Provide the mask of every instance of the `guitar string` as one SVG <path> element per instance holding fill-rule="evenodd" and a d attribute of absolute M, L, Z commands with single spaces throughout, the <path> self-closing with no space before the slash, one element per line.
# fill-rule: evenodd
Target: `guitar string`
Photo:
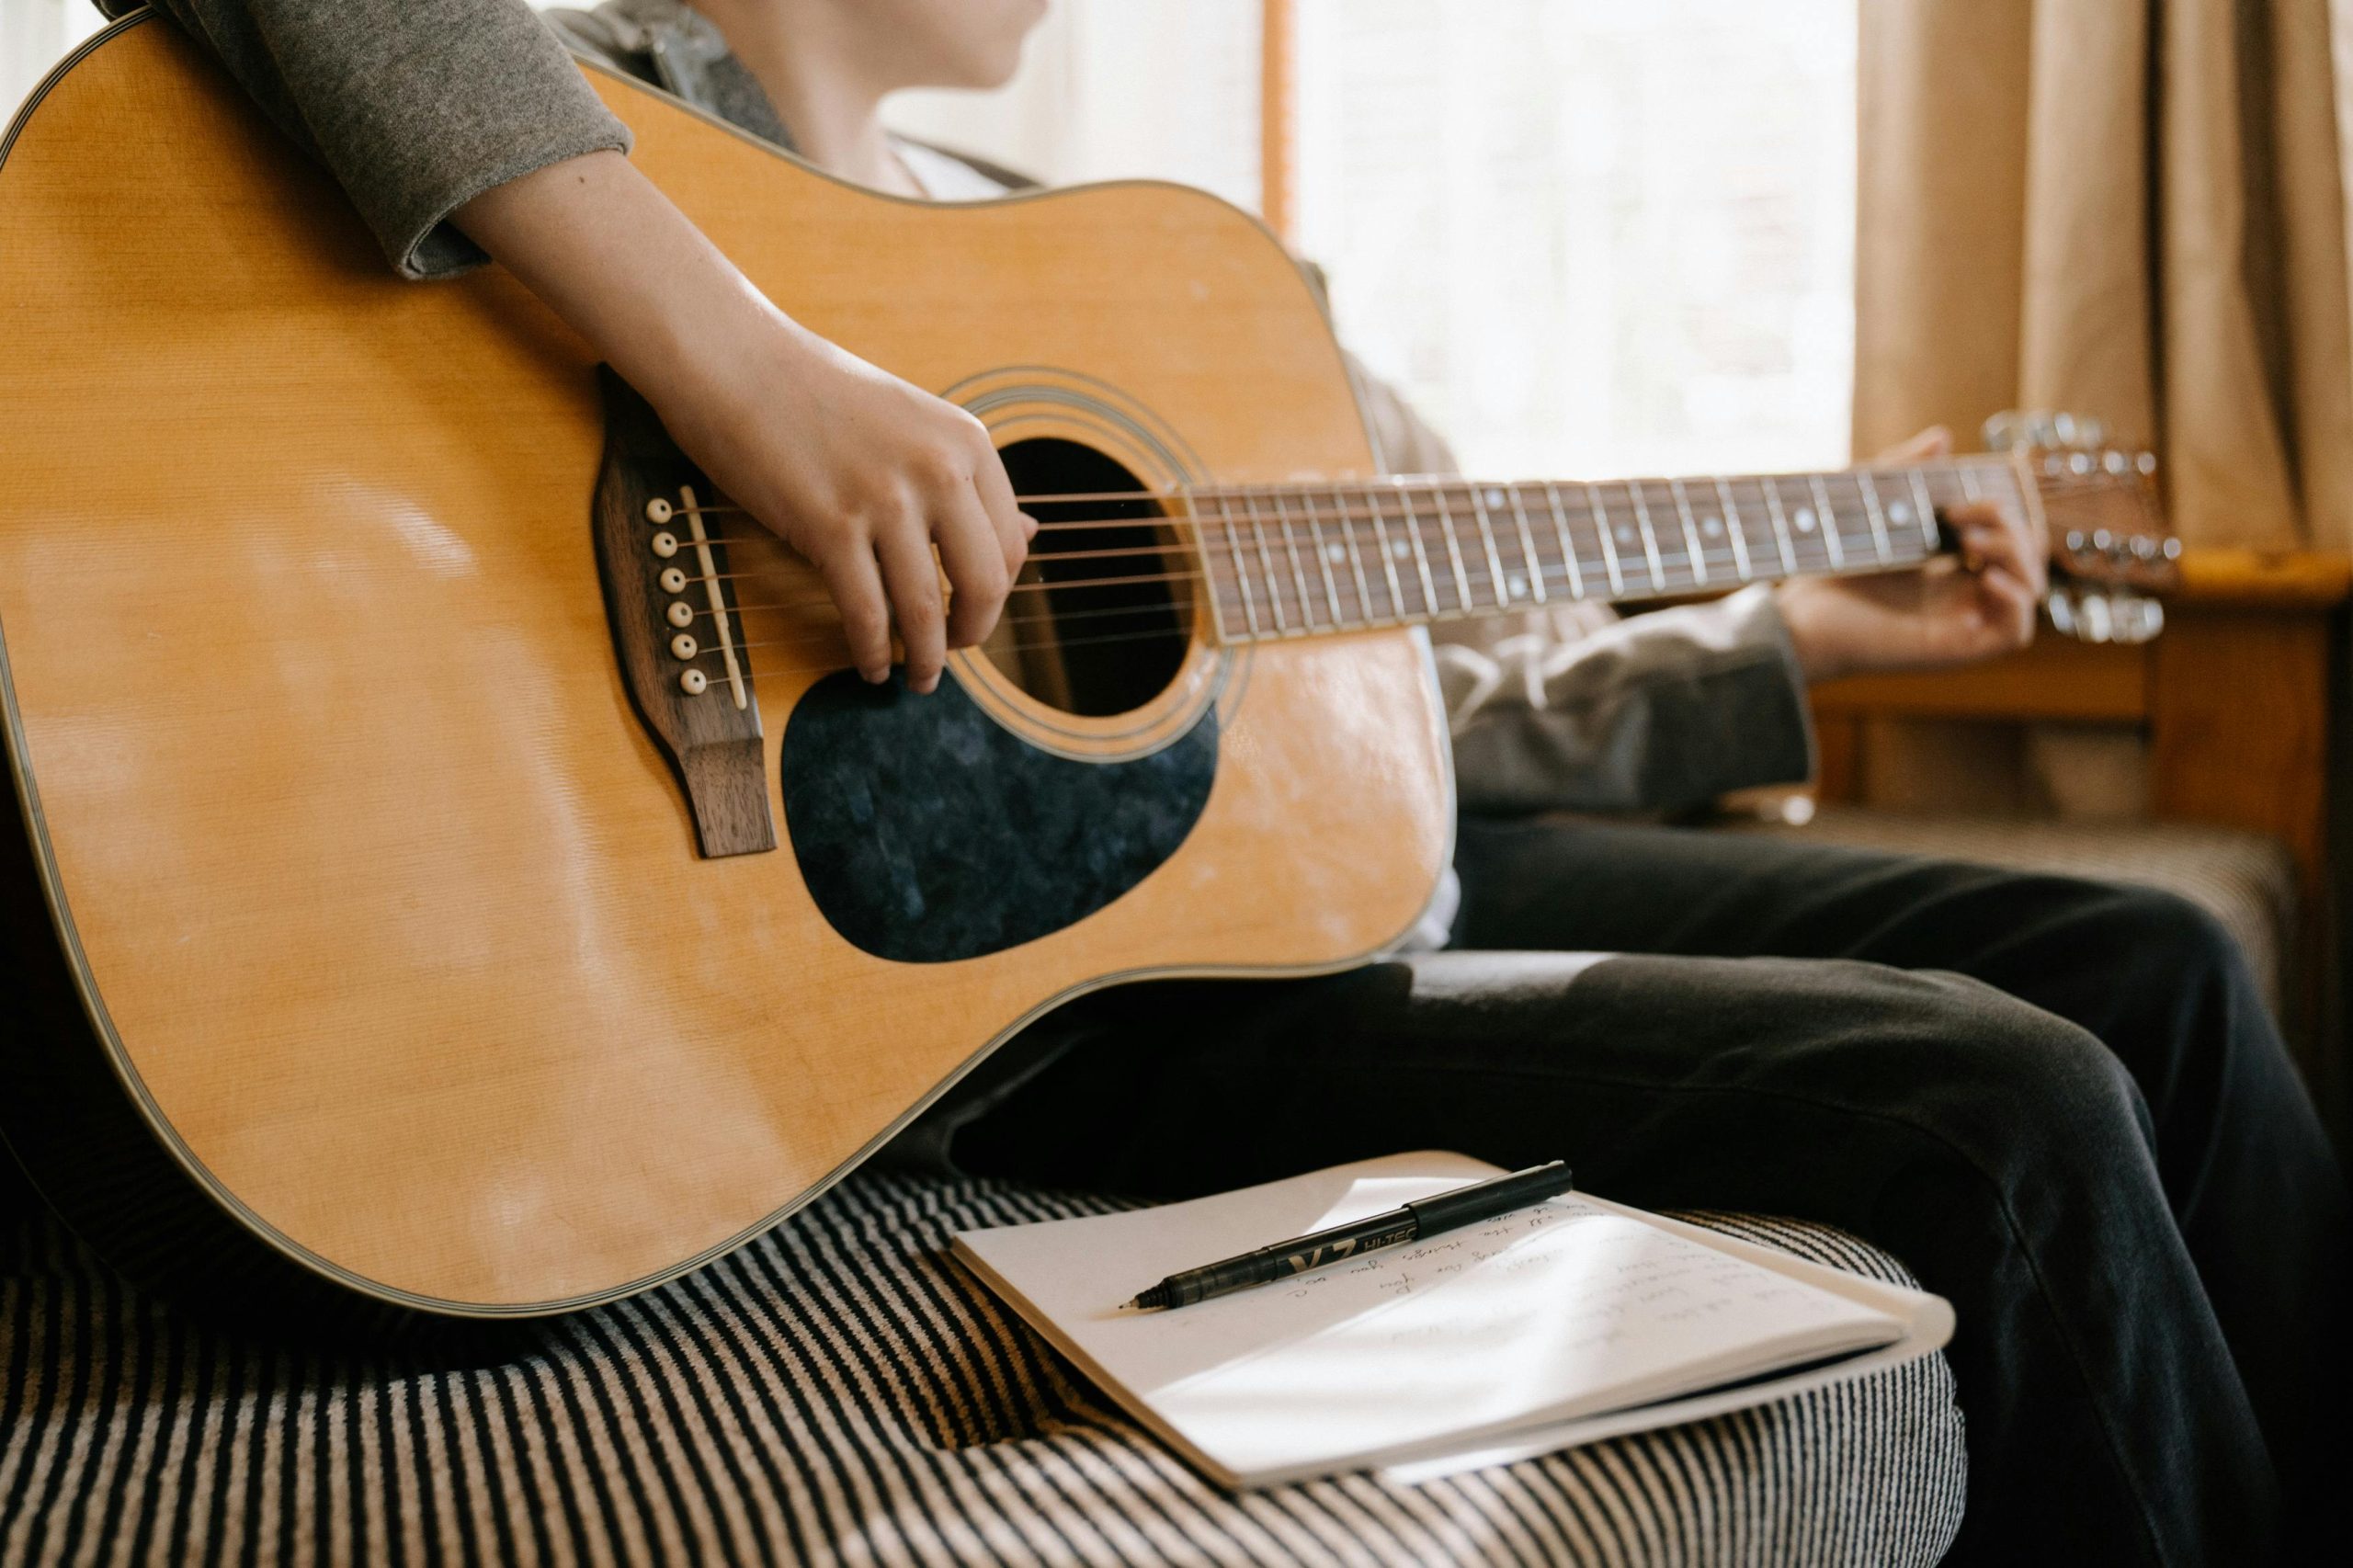
<path fill-rule="evenodd" d="M 1230 517 L 1198 512 L 1140 517 L 1108 517 L 1041 520 L 1037 531 L 1109 531 L 1136 528 L 1180 532 L 1189 523 L 1198 534 L 1202 525 L 1251 527 L 1254 543 L 1257 532 L 1270 528 L 1269 547 L 1311 545 L 1317 527 L 1339 532 L 1361 544 L 1374 543 L 1382 529 L 1417 528 L 1425 538 L 1443 537 L 1445 518 L 1375 508 L 1316 507 L 1292 517 Z M 1867 504 L 1858 511 L 1835 503 L 1827 513 L 1810 505 L 1797 509 L 1825 517 L 1843 540 L 1870 542 L 1877 537 Z M 1606 512 L 1565 493 L 1561 496 L 1568 525 L 1597 529 L 1605 525 Z M 1663 553 L 1683 558 L 1689 556 L 1679 524 L 1652 523 L 1651 531 Z M 1046 559 L 1074 560 L 1153 552 L 1152 546 L 1051 553 Z M 1507 543 L 1518 524 L 1517 516 L 1503 516 L 1492 504 L 1484 512 L 1485 526 L 1506 530 L 1498 540 Z M 1608 520 L 1606 525 L 1613 536 L 1629 541 L 1643 532 L 1639 521 Z M 745 507 L 704 506 L 693 510 L 703 516 L 749 516 Z M 1474 502 L 1470 516 L 1452 518 L 1457 530 L 1481 527 L 1481 509 Z M 1539 533 L 1550 533 L 1553 519 L 1550 506 L 1529 519 Z M 1313 492 L 1262 493 L 1269 501 L 1311 497 Z M 2046 517 L 2052 503 L 2068 506 L 2071 497 L 2047 493 L 2043 496 Z M 1726 537 L 1722 546 L 1702 545 L 1701 554 L 1731 551 L 1728 537 L 1711 533 L 1710 538 Z M 2154 537 L 2159 530 L 2110 529 L 2123 537 Z M 1710 506 L 1703 515 L 1711 521 L 1724 522 L 1721 507 Z M 1748 531 L 1754 525 L 1735 517 L 1726 524 Z M 1287 543 L 1282 531 L 1286 520 L 1290 528 Z M 1909 530 L 1908 517 L 1898 526 Z M 680 507 L 673 515 L 690 515 Z M 1952 505 L 1970 505 L 1956 498 Z M 715 538 L 714 545 L 730 542 Z"/>
<path fill-rule="evenodd" d="M 1312 550 L 1317 528 L 1330 528 L 1347 537 L 1331 544 L 1344 550 L 1350 544 L 1378 544 L 1378 533 L 1392 524 L 1402 529 L 1415 525 L 1427 539 L 1435 523 L 1442 535 L 1445 519 L 1371 509 L 1312 509 L 1296 517 L 1258 517 L 1245 520 L 1258 525 L 1252 537 L 1271 523 L 1277 531 L 1268 537 L 1269 547 L 1280 542 L 1286 551 L 1304 545 Z M 1198 536 L 1203 524 L 1245 523 L 1245 518 L 1211 516 L 1199 512 L 1139 518 L 1110 517 L 1042 521 L 1038 531 L 1108 531 L 1124 528 L 1165 529 L 1180 533 L 1188 523 Z M 1072 561 L 1164 553 L 1164 547 L 1139 546 L 1041 553 L 1032 559 Z M 1834 507 L 1832 520 L 1836 532 L 1867 541 L 1875 536 L 1868 507 L 1857 513 Z M 1688 561 L 1691 553 L 1676 527 L 1661 528 L 1654 523 L 1651 528 L 1663 555 Z M 1498 517 L 1485 514 L 1486 527 L 1502 526 L 1506 531 L 1498 540 L 1509 544 L 1518 518 Z M 1577 513 L 1565 520 L 1598 526 L 1601 516 L 1580 498 Z M 748 515 L 744 507 L 706 505 L 691 510 L 701 515 Z M 1709 539 L 1723 538 L 1722 544 L 1700 546 L 1701 556 L 1733 552 L 1728 536 L 1711 532 Z M 1614 522 L 1608 524 L 1615 535 L 1634 536 L 1643 531 L 1640 523 Z M 1473 517 L 1455 520 L 1457 528 L 1480 527 L 1480 508 L 1473 505 Z M 1722 523 L 1719 508 L 1710 508 L 1705 515 L 1711 522 Z M 1543 522 L 1542 532 L 1550 532 L 1550 518 L 1530 518 L 1531 525 Z M 1336 565 L 1346 563 L 1344 556 L 1325 555 Z M 718 574 L 722 579 L 750 575 L 745 573 Z M 1735 518 L 1732 522 L 1745 531 L 1747 525 Z M 675 508 L 674 515 L 688 515 L 687 508 Z M 1517 557 L 1526 553 L 1515 546 L 1510 552 Z M 1269 492 L 1268 499 L 1280 500 L 1284 496 Z M 1298 492 L 1301 499 L 1309 499 L 1309 493 Z M 1290 530 L 1287 536 L 1282 532 L 1286 521 Z"/>
<path fill-rule="evenodd" d="M 1314 554 L 1313 528 L 1326 524 L 1343 535 L 1350 545 L 1359 541 L 1364 529 L 1356 525 L 1361 518 L 1379 527 L 1390 523 L 1414 526 L 1418 532 L 1427 520 L 1411 512 L 1409 501 L 1415 493 L 1443 503 L 1451 495 L 1460 495 L 1484 522 L 1477 492 L 1496 490 L 1499 486 L 1466 481 L 1435 483 L 1429 486 L 1364 493 L 1370 507 L 1362 511 L 1347 506 L 1330 506 L 1331 492 L 1321 493 L 1328 506 L 1319 509 L 1311 504 L 1319 494 L 1311 486 L 1263 487 L 1235 494 L 1246 503 L 1260 496 L 1278 501 L 1287 493 L 1307 504 L 1298 525 L 1310 527 L 1309 554 Z M 1353 618 L 1343 608 L 1316 627 L 1312 595 L 1290 594 L 1303 621 L 1301 631 L 1331 632 L 1346 630 L 1368 630 L 1383 623 L 1399 624 L 1481 608 L 1506 609 L 1510 601 L 1499 599 L 1483 608 L 1461 601 L 1450 608 L 1441 604 L 1407 614 L 1395 596 L 1387 613 L 1375 615 L 1358 594 L 1352 592 L 1346 597 L 1356 607 Z M 1116 517 L 1085 519 L 1056 519 L 1040 524 L 1040 528 L 1076 530 L 1143 527 L 1181 533 L 1184 523 L 1192 523 L 1198 543 L 1202 522 L 1228 520 L 1224 517 L 1211 518 L 1196 513 L 1142 517 Z M 1192 640 L 1192 627 L 1165 626 L 1140 631 L 1076 637 L 1056 637 L 1036 642 L 1014 641 L 1007 651 L 1025 651 L 1041 648 L 1062 649 L 1143 641 Z M 1033 616 L 1005 617 L 1006 624 L 1029 625 L 1093 619 L 1149 616 L 1172 617 L 1182 612 L 1174 602 L 1153 605 L 1053 612 Z M 1207 574 L 1191 572 L 1133 575 L 1062 583 L 1036 582 L 1016 584 L 1010 592 L 1109 590 L 1123 585 L 1199 579 Z M 1139 503 L 1176 495 L 1197 504 L 1203 493 L 1098 492 L 1019 497 L 1029 505 L 1069 504 L 1086 501 Z M 814 627 L 797 636 L 755 640 L 735 644 L 739 653 L 755 648 L 806 645 L 841 639 L 839 620 L 828 627 Z M 1171 549 L 1185 549 L 1181 542 L 1173 546 L 1148 546 L 1086 551 L 1069 551 L 1035 558 L 1043 562 L 1162 555 Z M 2117 488 L 2105 483 L 2106 476 L 2096 473 L 2087 475 L 2051 475 L 2039 486 L 2047 503 L 2054 491 Z M 1557 574 L 1568 584 L 1575 575 L 1566 560 L 1555 566 L 1519 549 L 1512 553 L 1540 580 Z M 730 607 L 741 612 L 832 608 L 830 598 L 770 605 L 756 604 Z M 1662 551 L 1663 568 L 1671 555 L 1677 572 L 1694 572 L 1711 551 L 1701 546 L 1697 562 L 1689 550 Z M 745 508 L 723 503 L 674 509 L 676 515 L 745 515 Z M 1848 520 L 1835 505 L 1825 509 L 1831 528 L 1843 534 Z M 1397 495 L 1402 505 L 1395 515 L 1383 510 L 1373 497 L 1377 494 Z M 1494 576 L 1480 561 L 1476 574 L 1478 585 L 1492 594 L 1495 587 Z M 779 673 L 815 673 L 842 667 L 836 663 L 822 666 L 779 667 Z M 749 578 L 763 574 L 738 572 L 704 575 L 691 581 L 707 582 L 713 578 Z M 1598 515 L 1589 504 L 1584 509 L 1584 522 L 1597 528 L 1606 513 Z M 1285 532 L 1284 553 L 1295 555 L 1298 540 L 1296 532 Z M 1638 483 L 1655 483 L 1673 491 L 1673 481 L 1634 482 L 1623 486 L 1631 496 Z M 1781 476 L 1766 476 L 1741 483 L 1754 483 L 1760 492 Z M 1548 489 L 1546 511 L 1555 511 L 1559 492 Z M 1269 584 L 1270 596 L 1278 600 L 1285 597 L 1279 581 Z M 1338 600 L 1337 584 L 1328 585 L 1330 601 Z M 1211 493 L 1225 512 L 1226 493 Z M 697 658 L 718 653 L 719 649 L 698 650 Z M 1262 528 L 1266 520 L 1261 515 L 1251 519 Z M 1676 543 L 1670 528 L 1665 543 Z M 1343 628 L 1343 619 L 1360 623 Z M 1858 484 L 1858 499 L 1866 499 Z M 1722 551 L 1731 553 L 1728 540 Z"/>
<path fill-rule="evenodd" d="M 1125 585 L 1199 579 L 1215 574 L 1201 570 L 1154 574 L 1138 574 L 1069 581 L 1017 581 L 1007 593 L 1111 589 Z M 1438 606 L 1438 613 L 1481 608 L 1506 609 L 1523 603 L 1525 590 L 1514 586 L 1503 597 L 1494 597 L 1495 580 L 1486 562 L 1473 554 L 1465 555 L 1465 575 L 1474 586 L 1485 589 L 1491 600 L 1484 608 L 1459 602 L 1454 607 Z M 1030 564 L 1049 564 L 1108 557 L 1163 556 L 1173 551 L 1156 546 L 1108 551 L 1063 552 L 1032 557 Z M 1669 591 L 1704 585 L 1695 574 L 1695 559 L 1687 549 L 1668 549 L 1663 540 L 1660 553 L 1663 575 L 1677 578 L 1691 575 L 1690 583 L 1671 585 Z M 1556 576 L 1566 585 L 1573 585 L 1580 575 L 1563 560 L 1557 563 L 1539 558 L 1523 559 L 1521 573 L 1506 572 L 1506 578 L 1529 575 L 1548 581 Z M 726 608 L 734 612 L 782 612 L 825 608 L 833 603 L 828 596 L 791 601 L 736 603 Z M 777 574 L 772 568 L 703 574 L 683 579 L 686 585 L 722 581 L 769 581 Z M 1913 560 L 1908 553 L 1915 546 L 1907 540 L 1904 558 L 1884 562 L 1866 557 L 1855 570 L 1859 573 L 1908 568 L 1921 563 L 1941 551 Z M 1342 598 L 1358 605 L 1360 617 L 1365 609 L 1352 580 L 1344 585 L 1336 579 L 1324 600 Z M 1300 596 L 1278 575 L 1269 581 L 1278 597 L 1295 599 Z M 1715 552 L 1703 550 L 1697 561 L 1703 563 L 1710 553 L 1732 554 L 1729 544 Z M 1752 574 L 1746 581 L 1770 581 L 1787 574 L 1769 574 L 1761 578 Z M 698 618 L 708 618 L 715 612 L 706 608 L 693 612 Z M 1067 619 L 1068 615 L 1104 612 L 1067 612 L 1051 619 Z M 1515 560 L 1520 560 L 1523 552 L 1516 548 L 1510 552 Z M 1571 593 L 1572 601 L 1591 597 Z M 1338 623 L 1327 616 L 1325 625 Z M 1311 589 L 1307 597 L 1312 601 L 1316 597 Z M 1825 547 L 1824 565 L 1828 565 Z M 1531 596 L 1524 603 L 1533 605 Z"/>
<path fill-rule="evenodd" d="M 1090 611 L 1072 611 L 1006 618 L 1010 624 L 1057 624 L 1064 620 L 1107 617 L 1183 617 L 1197 623 L 1130 632 L 1016 641 L 995 646 L 978 644 L 983 653 L 1070 648 L 1153 641 L 1194 641 L 1198 622 L 1186 607 L 1172 602 Z M 1307 635 L 1331 635 L 1391 630 L 1482 610 L 1509 609 L 1509 606 L 1439 606 L 1434 610 L 1392 608 L 1347 626 L 1328 619 L 1322 625 L 1306 624 L 1289 635 L 1254 636 L 1230 640 L 1240 646 Z M 806 648 L 842 642 L 841 623 L 836 620 L 791 636 L 736 642 L 734 650 L 747 661 L 750 650 L 783 647 Z M 779 675 L 821 675 L 850 668 L 847 661 L 837 659 L 819 665 L 769 665 L 769 673 Z M 716 646 L 699 649 L 682 667 L 720 653 Z M 830 609 L 830 600 L 803 601 L 805 608 Z M 1115 579 L 1098 585 L 1108 587 L 1126 579 Z M 1220 640 L 1213 635 L 1203 640 L 1213 644 Z"/>
<path fill-rule="evenodd" d="M 1383 630 L 1458 617 L 1531 608 L 1534 601 L 1455 602 L 1409 608 L 1400 602 L 1376 612 L 1358 603 L 1353 616 L 1344 608 L 1338 619 L 1322 612 L 1311 597 L 1301 608 L 1302 624 L 1291 635 L 1329 635 Z M 1004 623 L 1021 625 L 1057 624 L 1065 620 L 1115 617 L 1187 617 L 1189 608 L 1171 601 L 1154 604 L 1004 617 Z M 1191 640 L 1190 626 L 1172 626 L 1147 631 L 1075 638 L 1051 638 L 1010 644 L 1016 650 L 1076 646 L 1155 638 Z M 755 648 L 800 647 L 840 642 L 844 632 L 835 611 L 824 623 L 787 637 L 760 638 L 735 643 L 739 652 Z M 806 610 L 823 613 L 835 610 L 830 599 L 822 597 L 788 603 L 731 606 L 730 609 L 744 614 Z M 1081 584 L 1017 584 L 1017 590 L 1040 591 L 1063 587 L 1103 590 L 1148 579 L 1113 578 Z M 813 673 L 844 667 L 837 663 L 820 666 L 779 666 L 780 673 Z M 1471 580 L 1473 586 L 1492 589 L 1492 576 L 1482 567 Z M 715 646 L 699 650 L 687 664 L 719 652 Z M 1863 574 L 1861 567 L 1836 575 Z M 1239 642 L 1282 640 L 1251 637 Z M 1357 597 L 1352 592 L 1345 597 L 1353 604 Z"/>
<path fill-rule="evenodd" d="M 1296 485 L 1275 483 L 1225 487 L 1214 485 L 1118 491 L 1074 492 L 1014 495 L 1017 505 L 1059 505 L 1084 502 L 1151 502 L 1190 499 L 1202 495 L 1271 494 L 1277 491 L 1314 489 L 1314 481 Z M 1458 476 L 1412 475 L 1362 482 L 1358 488 L 1386 494 L 1434 494 L 1440 489 L 1486 489 L 1543 485 L 1543 480 L 1483 481 Z M 1933 475 L 1963 468 L 1991 467 L 2009 472 L 2011 460 L 1996 454 L 1966 454 L 1932 463 L 1824 472 L 1824 479 L 1863 473 Z M 1812 479 L 1813 473 L 1676 476 L 1646 475 L 1600 482 L 1606 484 L 1713 484 L 1719 476 L 1731 484 Z M 744 511 L 741 506 L 723 503 L 705 503 L 696 508 L 676 507 L 679 516 L 697 510 L 708 514 Z M 2102 475 L 2062 473 L 2052 478 L 2097 481 Z M 2132 476 L 2114 476 L 2120 484 Z M 1587 482 L 1552 481 L 1555 484 Z"/>
<path fill-rule="evenodd" d="M 1155 504 L 1164 502 L 1236 501 L 1292 495 L 1304 499 L 1360 497 L 1377 506 L 1374 497 L 1393 496 L 1407 502 L 1417 496 L 1544 488 L 1549 482 L 1538 480 L 1493 481 L 1454 476 L 1412 476 L 1385 481 L 1277 483 L 1112 491 L 1051 493 L 1014 495 L 1017 506 L 1063 506 L 1080 503 Z M 1981 455 L 1929 464 L 1846 470 L 1811 473 L 1674 476 L 1654 475 L 1595 482 L 1613 490 L 1647 486 L 1713 486 L 1720 477 L 1727 485 L 1763 485 L 1867 476 L 1941 478 L 1959 477 L 1962 470 L 1990 469 L 2006 475 L 2013 472 L 2009 459 Z M 2142 476 L 2093 471 L 2080 475 L 2070 471 L 2035 476 L 2038 489 L 2074 487 L 2138 491 Z M 696 508 L 676 508 L 676 512 L 742 513 L 745 508 L 727 503 L 706 503 Z M 1108 521 L 1154 521 L 1160 519 L 1105 518 Z M 1552 484 L 1584 484 L 1589 482 L 1552 481 Z"/>
<path fill-rule="evenodd" d="M 1303 547 L 1302 562 L 1313 558 L 1335 566 L 1353 566 L 1358 545 L 1370 545 L 1379 560 L 1380 538 L 1366 538 L 1362 529 L 1343 528 L 1347 539 L 1324 541 L 1324 553 L 1317 557 L 1313 535 L 1302 539 L 1296 523 L 1290 537 L 1272 536 L 1267 541 L 1270 550 L 1280 549 L 1286 557 Z M 1044 552 L 1031 555 L 1025 564 L 1049 564 L 1119 558 L 1158 557 L 1200 551 L 1206 553 L 1215 546 L 1176 541 L 1169 544 Z M 1695 570 L 1695 562 L 1706 564 L 1720 557 L 1729 560 L 1737 553 L 1728 538 L 1716 544 L 1702 544 L 1696 556 L 1674 529 L 1661 535 L 1653 528 L 1664 574 L 1678 576 Z M 1510 547 L 1505 553 L 1522 566 L 1522 574 L 1573 582 L 1579 574 L 1554 551 L 1554 560 L 1547 560 L 1540 549 L 1531 557 L 1510 534 L 1510 524 L 1498 538 L 1499 544 Z M 1137 574 L 1057 584 L 1051 582 L 1017 583 L 1013 589 L 1066 587 L 1173 580 L 1174 574 Z M 688 585 L 722 581 L 764 580 L 774 576 L 776 568 L 768 567 L 694 575 L 682 579 Z M 1916 537 L 1907 532 L 1903 545 L 1891 553 L 1901 558 L 1882 563 L 1891 566 L 1918 564 L 1910 552 L 1922 547 Z M 1475 551 L 1465 556 L 1466 572 L 1492 586 L 1492 574 Z M 1868 544 L 1873 537 L 1867 525 L 1853 529 L 1841 526 L 1835 531 L 1854 536 L 1848 542 Z M 1636 525 L 1613 525 L 1613 531 L 1625 535 L 1640 532 Z M 743 608 L 793 608 L 799 604 L 745 605 Z M 1403 551 L 1408 543 L 1401 539 L 1390 546 L 1392 556 Z M 1792 548 L 1809 557 L 1815 552 L 1802 542 Z M 711 542 L 716 548 L 733 542 L 716 538 Z M 1181 523 L 1192 518 L 1155 519 Z M 1405 518 L 1384 519 L 1403 525 Z M 1705 585 L 1695 577 L 1692 586 Z M 1201 576 L 1201 571 L 1181 575 Z"/>

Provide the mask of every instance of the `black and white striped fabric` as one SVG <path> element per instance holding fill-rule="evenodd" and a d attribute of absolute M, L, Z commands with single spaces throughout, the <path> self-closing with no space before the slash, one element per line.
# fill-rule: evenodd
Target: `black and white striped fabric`
<path fill-rule="evenodd" d="M 1942 1358 L 1743 1415 L 1409 1488 L 1361 1474 L 1237 1496 L 1206 1484 L 1085 1383 L 944 1254 L 952 1229 L 1105 1211 L 1120 1204 L 992 1183 L 865 1176 L 736 1256 L 635 1301 L 547 1324 L 522 1352 L 486 1366 L 422 1366 L 299 1351 L 202 1330 L 118 1282 L 45 1218 L 9 1222 L 0 1265 L 0 1561 L 8 1563 L 352 1562 L 1347 1563 L 1928 1564 L 1938 1561 L 1959 1526 L 1964 1471 L 1961 1422 Z M 1781 1221 L 1700 1215 L 1699 1222 L 1881 1278 L 1904 1278 L 1893 1260 L 1832 1231 Z"/>

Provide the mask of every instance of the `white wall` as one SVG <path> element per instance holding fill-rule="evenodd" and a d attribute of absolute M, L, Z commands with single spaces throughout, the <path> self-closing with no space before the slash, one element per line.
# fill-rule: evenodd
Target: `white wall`
<path fill-rule="evenodd" d="M 21 100 L 67 50 L 104 24 L 105 19 L 87 0 L 0 0 L 0 116 L 11 116 Z"/>

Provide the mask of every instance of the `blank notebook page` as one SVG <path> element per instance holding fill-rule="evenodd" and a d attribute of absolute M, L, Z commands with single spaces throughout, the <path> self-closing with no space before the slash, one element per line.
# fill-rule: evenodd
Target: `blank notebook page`
<path fill-rule="evenodd" d="M 1572 1194 L 1518 1213 L 1329 1267 L 1309 1275 L 1165 1312 L 1121 1311 L 1121 1301 L 1168 1274 L 1386 1210 L 1496 1172 L 1460 1154 L 1416 1153 L 1368 1162 L 1194 1201 L 1106 1216 L 962 1233 L 958 1252 L 1150 1425 L 1241 1483 L 1410 1458 L 1542 1423 L 1635 1405 L 1903 1338 L 1902 1319 Z"/>

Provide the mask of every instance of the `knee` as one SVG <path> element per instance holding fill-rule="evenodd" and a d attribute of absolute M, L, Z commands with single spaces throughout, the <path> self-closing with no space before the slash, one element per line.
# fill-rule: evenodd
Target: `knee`
<path fill-rule="evenodd" d="M 2149 953 L 2171 971 L 2203 975 L 2235 968 L 2245 960 L 2237 937 L 2207 907 L 2179 895 L 2152 888 L 2120 886 L 2114 890 L 2106 917 L 2137 949 Z"/>
<path fill-rule="evenodd" d="M 1907 1076 L 1900 1099 L 1929 1131 L 1976 1150 L 2080 1152 L 2097 1160 L 2151 1137 L 2148 1108 L 2127 1065 L 2094 1035 L 2075 1024 L 1966 976 L 1932 971 L 1906 974 L 1900 1027 L 1910 1048 L 1896 1052 L 1893 1069 Z"/>
<path fill-rule="evenodd" d="M 2125 884 L 2075 883 L 2074 919 L 2069 921 L 2078 961 L 2108 969 L 2120 983 L 2146 986 L 2152 993 L 2178 997 L 2187 990 L 2244 987 L 2252 982 L 2248 957 L 2236 936 L 2205 906 L 2182 896 L 2153 888 Z"/>

